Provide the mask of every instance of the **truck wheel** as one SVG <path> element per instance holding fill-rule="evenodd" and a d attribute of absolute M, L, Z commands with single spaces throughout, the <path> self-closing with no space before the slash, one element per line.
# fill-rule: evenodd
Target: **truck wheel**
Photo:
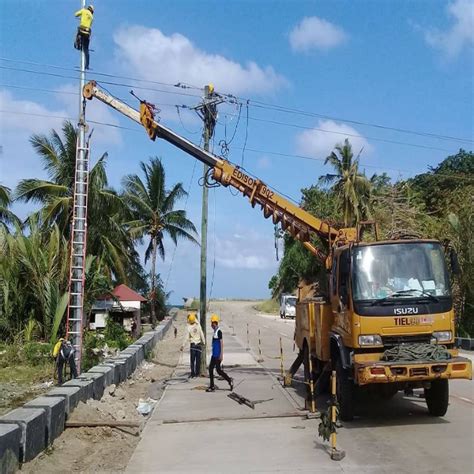
<path fill-rule="evenodd" d="M 444 416 L 447 412 L 449 401 L 449 385 L 447 379 L 439 379 L 431 382 L 431 388 L 424 390 L 425 397 L 429 413 L 433 416 Z"/>
<path fill-rule="evenodd" d="M 350 380 L 348 372 L 343 367 L 340 358 L 336 361 L 336 387 L 337 399 L 339 406 L 339 416 L 342 421 L 352 421 L 354 416 L 354 386 L 352 380 Z"/>

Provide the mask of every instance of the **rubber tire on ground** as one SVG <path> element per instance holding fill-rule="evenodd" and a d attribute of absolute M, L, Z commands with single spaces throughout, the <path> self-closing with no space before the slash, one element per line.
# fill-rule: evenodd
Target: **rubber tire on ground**
<path fill-rule="evenodd" d="M 447 411 L 449 403 L 449 384 L 447 379 L 440 379 L 431 382 L 431 387 L 424 390 L 425 398 L 430 415 L 435 416 L 444 416 Z"/>
<path fill-rule="evenodd" d="M 337 359 L 336 366 L 336 387 L 337 399 L 339 406 L 339 416 L 342 421 L 352 421 L 354 416 L 354 386 L 353 382 L 349 377 L 348 371 L 344 369 L 340 358 Z"/>

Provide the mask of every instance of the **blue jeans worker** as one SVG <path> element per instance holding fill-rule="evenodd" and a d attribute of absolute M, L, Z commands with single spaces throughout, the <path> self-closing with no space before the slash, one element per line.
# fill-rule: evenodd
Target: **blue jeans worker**
<path fill-rule="evenodd" d="M 196 313 L 191 313 L 188 317 L 188 322 L 181 350 L 182 351 L 185 343 L 190 343 L 190 356 L 191 374 L 191 378 L 199 377 L 200 373 L 200 366 L 202 350 L 205 340 L 201 326 L 197 321 Z"/>
<path fill-rule="evenodd" d="M 221 366 L 223 359 L 223 338 L 221 329 L 219 327 L 219 317 L 215 314 L 211 314 L 211 326 L 213 330 L 212 347 L 212 354 L 209 369 L 210 384 L 206 391 L 207 392 L 214 392 L 216 388 L 214 382 L 214 368 L 216 368 L 217 373 L 227 381 L 232 392 L 233 388 L 233 379 L 225 373 Z"/>

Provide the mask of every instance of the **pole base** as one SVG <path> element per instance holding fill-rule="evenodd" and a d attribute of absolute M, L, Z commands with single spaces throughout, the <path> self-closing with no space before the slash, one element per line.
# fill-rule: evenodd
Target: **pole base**
<path fill-rule="evenodd" d="M 334 449 L 336 448 L 332 449 L 330 455 L 331 459 L 337 461 L 341 461 L 345 456 L 345 451 L 336 449 Z"/>
<path fill-rule="evenodd" d="M 321 413 L 317 411 L 315 412 L 309 412 L 306 414 L 306 418 L 309 419 L 320 419 L 321 417 Z"/>
<path fill-rule="evenodd" d="M 262 358 L 260 358 L 256 360 L 258 361 L 256 362 L 260 363 L 264 362 L 264 359 Z"/>

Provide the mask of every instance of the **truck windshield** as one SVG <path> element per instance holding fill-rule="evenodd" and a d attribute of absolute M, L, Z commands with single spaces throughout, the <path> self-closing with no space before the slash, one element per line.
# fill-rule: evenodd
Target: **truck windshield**
<path fill-rule="evenodd" d="M 354 301 L 372 300 L 397 301 L 401 299 L 428 298 L 450 296 L 450 292 L 443 251 L 439 243 L 428 243 L 413 242 L 415 243 L 384 244 L 358 247 L 354 248 L 352 277 L 353 295 Z"/>
<path fill-rule="evenodd" d="M 286 300 L 286 304 L 289 306 L 296 306 L 296 297 L 291 297 L 293 298 L 287 298 Z"/>

